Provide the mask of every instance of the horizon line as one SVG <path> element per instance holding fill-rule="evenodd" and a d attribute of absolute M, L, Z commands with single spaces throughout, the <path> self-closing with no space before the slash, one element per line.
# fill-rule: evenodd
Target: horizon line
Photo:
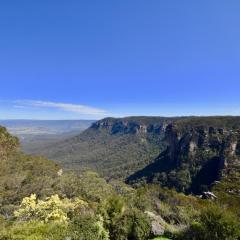
<path fill-rule="evenodd" d="M 229 115 L 174 115 L 170 116 L 162 115 L 129 115 L 121 117 L 117 117 L 111 116 L 98 119 L 83 119 L 79 118 L 75 119 L 41 119 L 23 118 L 9 118 L 3 119 L 5 118 L 0 118 L 0 121 L 97 121 L 108 118 L 122 119 L 125 118 L 143 117 L 147 117 L 152 118 L 150 117 L 171 118 L 178 118 L 202 117 L 240 117 L 240 115 L 231 115 L 227 114 Z"/>

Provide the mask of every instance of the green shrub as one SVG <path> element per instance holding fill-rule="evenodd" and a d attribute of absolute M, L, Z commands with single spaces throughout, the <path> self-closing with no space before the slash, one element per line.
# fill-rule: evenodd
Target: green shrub
<path fill-rule="evenodd" d="M 103 224 L 103 219 L 99 216 L 97 216 L 97 217 L 92 214 L 84 214 L 82 215 L 78 215 L 73 218 L 70 224 L 69 229 L 69 235 L 71 240 L 80 240 L 78 239 L 87 240 L 107 240 L 109 239 L 109 235 L 108 231 L 104 229 Z"/>
<path fill-rule="evenodd" d="M 126 207 L 125 204 L 124 199 L 120 196 L 116 195 L 112 195 L 114 196 L 111 196 L 107 199 L 100 205 L 99 210 L 100 214 L 104 216 L 105 222 L 110 229 L 116 219 L 120 217 L 123 213 Z"/>
<path fill-rule="evenodd" d="M 151 229 L 150 222 L 147 216 L 140 211 L 138 210 L 133 209 L 128 212 L 127 212 L 116 221 L 112 229 L 111 235 L 111 239 L 118 240 L 128 240 L 132 239 L 137 240 L 142 240 L 147 239 L 149 238 Z"/>
<path fill-rule="evenodd" d="M 225 240 L 233 240 L 240 239 L 240 225 L 236 217 L 232 213 L 220 208 L 216 206 L 209 206 L 202 211 L 200 215 L 199 221 L 192 223 L 188 230 L 178 239 L 191 240 L 220 240 L 218 239 Z"/>
<path fill-rule="evenodd" d="M 64 239 L 67 235 L 67 231 L 66 226 L 61 224 L 55 223 L 47 223 L 39 222 L 33 221 L 35 222 L 21 223 L 12 226 L 5 229 L 2 229 L 0 233 L 0 240 L 52 240 L 59 240 Z"/>

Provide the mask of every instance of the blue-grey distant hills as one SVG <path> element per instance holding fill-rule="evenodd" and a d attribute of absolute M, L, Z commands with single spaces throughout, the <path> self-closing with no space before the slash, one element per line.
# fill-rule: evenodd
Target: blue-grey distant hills
<path fill-rule="evenodd" d="M 75 131 L 80 131 L 84 130 L 90 126 L 94 121 L 95 120 L 0 120 L 1 125 L 6 127 L 10 133 L 17 135 L 32 134 L 37 134 L 35 135 L 44 134 L 58 134 L 70 132 Z"/>
<path fill-rule="evenodd" d="M 80 134 L 81 132 L 90 127 L 94 120 L 0 120 L 0 125 L 6 127 L 9 132 L 13 135 L 19 137 L 21 144 L 23 150 L 28 153 L 35 152 L 35 150 L 46 146 L 50 143 Z"/>

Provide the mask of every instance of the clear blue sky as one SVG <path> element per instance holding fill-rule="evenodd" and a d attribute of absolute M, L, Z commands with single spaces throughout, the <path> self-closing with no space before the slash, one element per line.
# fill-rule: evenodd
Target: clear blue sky
<path fill-rule="evenodd" d="M 27 0 L 1 0 L 0 5 L 0 82 L 1 86 L 0 103 L 0 118 L 30 118 L 47 119 L 100 118 L 106 116 L 147 115 L 235 115 L 240 115 L 240 0 L 203 0 L 199 1 L 185 0 L 122 0 L 118 1 L 108 0 L 43 0 L 39 1 Z"/>

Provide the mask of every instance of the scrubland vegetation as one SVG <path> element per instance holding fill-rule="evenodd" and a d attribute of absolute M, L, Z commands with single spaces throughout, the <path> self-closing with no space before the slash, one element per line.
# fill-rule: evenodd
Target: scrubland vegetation
<path fill-rule="evenodd" d="M 162 187 L 158 184 L 144 184 L 135 189 L 119 180 L 114 179 L 107 181 L 94 172 L 88 171 L 78 173 L 63 170 L 55 163 L 42 157 L 37 157 L 26 155 L 20 152 L 18 140 L 7 133 L 4 128 L 0 128 L 0 240 L 107 240 L 156 240 L 171 239 L 182 240 L 193 239 L 200 240 L 219 239 L 234 240 L 240 239 L 240 212 L 239 208 L 240 198 L 239 188 L 240 184 L 239 172 L 235 171 L 221 179 L 212 189 L 217 198 L 214 200 L 201 198 L 190 194 L 186 195 L 173 189 Z"/>

